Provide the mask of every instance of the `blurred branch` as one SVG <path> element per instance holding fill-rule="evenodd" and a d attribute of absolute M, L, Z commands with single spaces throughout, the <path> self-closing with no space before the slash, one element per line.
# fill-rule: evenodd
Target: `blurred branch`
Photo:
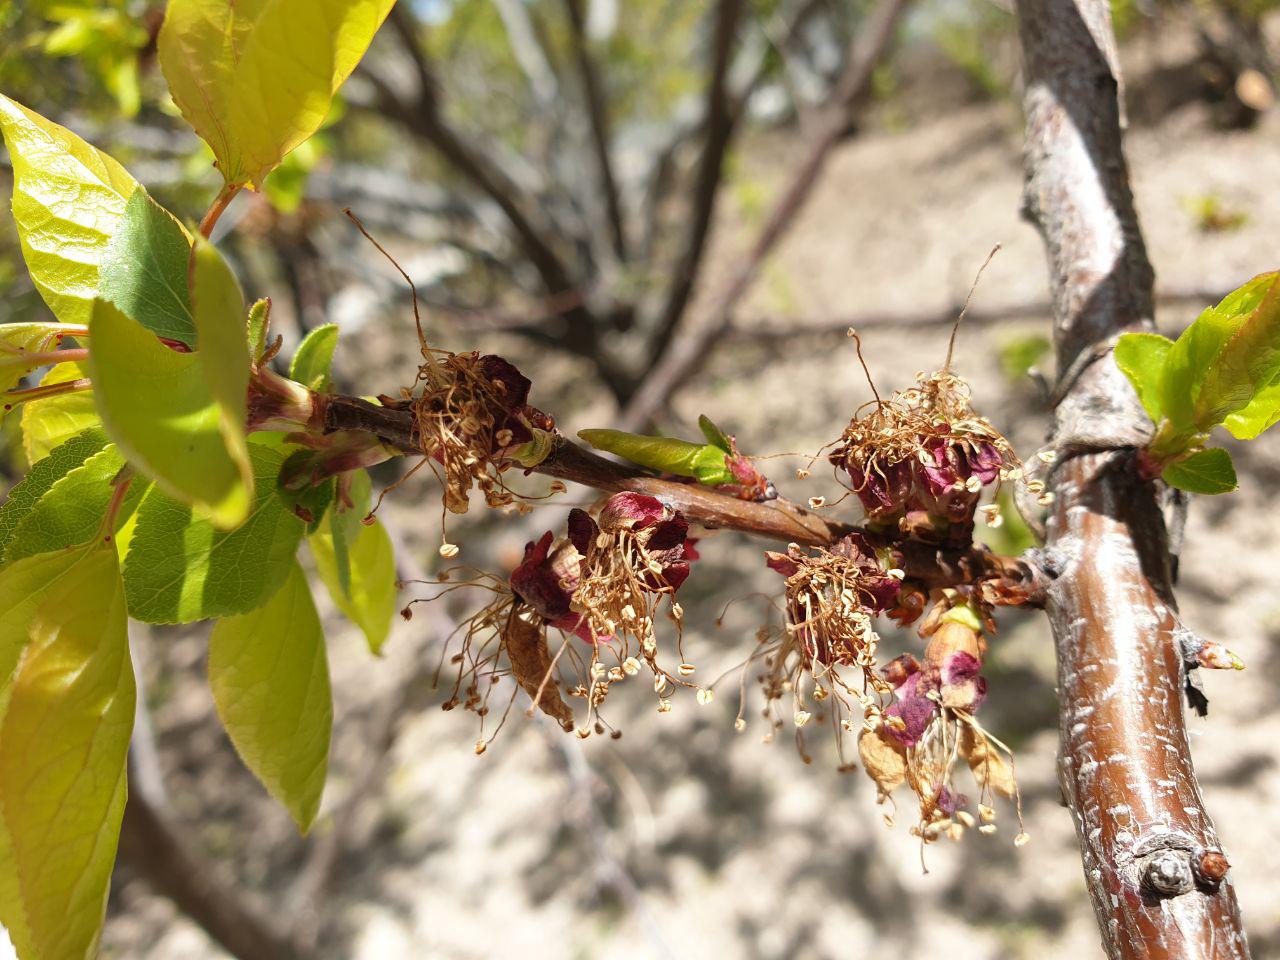
<path fill-rule="evenodd" d="M 573 38 L 573 50 L 587 108 L 587 117 L 604 200 L 615 254 L 620 261 L 627 258 L 627 247 L 622 207 L 610 150 L 607 105 L 599 74 L 598 66 L 590 51 L 581 0 L 564 0 Z"/>
<path fill-rule="evenodd" d="M 888 48 L 908 0 L 881 0 L 868 16 L 851 49 L 847 65 L 820 118 L 814 122 L 814 132 L 780 199 L 774 206 L 757 239 L 715 301 L 707 319 L 697 329 L 681 330 L 688 314 L 661 331 L 639 387 L 619 417 L 618 429 L 635 431 L 654 418 L 672 395 L 698 368 L 712 344 L 722 336 L 732 323 L 733 313 L 767 255 L 790 228 L 811 192 L 834 146 L 847 131 L 854 112 L 868 90 L 876 66 Z"/>
<path fill-rule="evenodd" d="M 1051 480 L 1057 494 L 1044 549 L 1059 560 L 1060 574 L 1046 591 L 1046 607 L 1056 646 L 1060 711 L 1059 782 L 1075 821 L 1086 881 L 1107 955 L 1115 960 L 1243 960 L 1249 953 L 1227 867 L 1192 768 L 1184 707 L 1185 665 L 1176 639 L 1177 621 L 1167 534 L 1154 484 L 1141 480 L 1130 453 L 1150 425 L 1130 386 L 1111 358 L 1110 345 L 1121 331 L 1152 328 L 1152 272 L 1135 212 L 1121 137 L 1116 49 L 1108 0 L 1020 0 L 1017 10 L 1024 59 L 1026 132 L 1024 210 L 1042 233 L 1049 262 L 1061 399 L 1055 412 L 1054 441 L 1063 454 Z"/>
<path fill-rule="evenodd" d="M 388 17 L 413 65 L 418 82 L 417 96 L 407 102 L 381 76 L 365 68 L 363 72 L 376 89 L 381 111 L 433 146 L 445 161 L 499 207 L 509 223 L 525 255 L 537 271 L 549 294 L 556 295 L 574 291 L 569 269 L 555 251 L 550 230 L 537 223 L 539 204 L 499 167 L 489 153 L 472 144 L 445 119 L 439 99 L 438 85 L 416 32 L 417 26 L 404 6 L 397 6 Z M 580 299 L 563 314 L 568 324 L 568 335 L 561 343 L 573 352 L 592 357 L 599 357 L 598 336 L 594 318 Z"/>
<path fill-rule="evenodd" d="M 523 0 L 492 0 L 503 22 L 514 59 L 527 79 L 536 101 L 544 109 L 551 107 L 559 95 L 559 84 L 532 24 L 527 6 Z"/>
<path fill-rule="evenodd" d="M 798 321 L 794 318 L 756 317 L 747 322 L 734 323 L 724 334 L 723 340 L 739 341 L 786 342 L 798 337 L 842 335 L 850 328 L 860 331 L 877 329 L 904 330 L 952 325 L 962 306 L 957 304 L 938 311 L 918 313 L 875 311 L 810 322 Z M 964 327 L 983 326 L 1053 316 L 1053 303 L 1047 299 L 1037 299 L 1009 305 L 984 309 L 971 307 L 965 315 Z M 1220 301 L 1231 288 L 1229 284 L 1218 287 L 1191 287 L 1184 289 L 1171 288 L 1154 293 L 1157 305 L 1177 307 L 1204 306 Z"/>
<path fill-rule="evenodd" d="M 655 358 L 682 320 L 700 270 L 722 176 L 723 161 L 740 111 L 731 103 L 727 83 L 743 0 L 719 0 L 716 7 L 712 63 L 704 110 L 704 139 L 696 170 L 690 207 L 688 236 L 685 248 L 673 268 L 673 276 L 666 300 L 659 317 L 651 354 Z"/>
<path fill-rule="evenodd" d="M 120 836 L 120 857 L 146 880 L 156 893 L 168 899 L 238 960 L 300 960 L 304 955 L 294 940 L 275 922 L 275 917 L 252 900 L 248 893 L 224 877 L 218 865 L 205 858 L 184 836 L 185 828 L 178 825 L 149 798 L 144 790 L 133 789 L 127 801 Z M 133 784 L 137 768 L 131 752 L 128 777 Z"/>

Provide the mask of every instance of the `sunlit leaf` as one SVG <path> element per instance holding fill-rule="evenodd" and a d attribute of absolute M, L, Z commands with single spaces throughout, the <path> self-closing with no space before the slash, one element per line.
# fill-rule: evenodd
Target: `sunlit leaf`
<path fill-rule="evenodd" d="M 283 583 L 304 532 L 304 524 L 287 509 L 276 492 L 276 481 L 284 456 L 278 451 L 250 442 L 249 449 L 254 471 L 254 495 L 245 523 L 230 532 L 217 530 L 207 519 L 196 518 L 190 508 L 153 488 L 136 510 L 137 519 L 124 568 L 130 615 L 151 623 L 181 623 L 248 612 L 263 604 Z"/>
<path fill-rule="evenodd" d="M 259 185 L 289 152 L 313 134 L 323 123 L 334 93 L 355 68 L 395 0 L 170 0 L 158 43 L 159 60 L 174 100 L 184 116 L 211 148 L 227 183 Z"/>
<path fill-rule="evenodd" d="M 0 846 L 0 917 L 23 958 L 87 958 L 96 954 L 126 795 L 126 757 L 134 716 L 135 687 L 128 648 L 124 599 L 114 549 L 99 542 L 89 548 L 35 556 L 6 567 L 0 582 L 0 599 L 15 601 L 0 617 Z M 13 597 L 20 588 L 31 592 Z"/>
<path fill-rule="evenodd" d="M 327 392 L 331 384 L 331 367 L 339 332 L 337 324 L 325 324 L 310 331 L 294 353 L 290 368 L 290 378 L 306 386 L 316 392 Z"/>
<path fill-rule="evenodd" d="M 133 465 L 171 495 L 194 505 L 221 527 L 230 528 L 244 520 L 251 496 L 242 462 L 232 455 L 224 438 L 222 410 L 209 389 L 199 353 L 178 353 L 162 345 L 154 335 L 104 301 L 97 301 L 92 320 L 89 365 L 97 407 L 107 431 Z"/>
<path fill-rule="evenodd" d="M 229 455 L 238 466 L 246 491 L 252 488 L 253 476 L 248 454 L 245 430 L 249 376 L 249 354 L 244 297 L 236 278 L 218 250 L 204 238 L 198 237 L 191 251 L 190 285 L 199 344 L 200 369 L 209 391 L 220 411 L 219 427 Z"/>
<path fill-rule="evenodd" d="M 326 775 L 332 723 L 332 702 L 323 633 L 305 576 L 296 562 L 291 565 L 284 583 L 261 607 L 247 614 L 220 620 L 213 629 L 209 649 L 209 678 L 218 714 L 241 758 L 274 797 L 284 804 L 303 833 L 310 827 L 318 810 Z"/>
<path fill-rule="evenodd" d="M 1254 279 L 1263 295 L 1258 303 L 1240 314 L 1240 320 L 1206 372 L 1197 391 L 1195 409 L 1198 425 L 1204 429 L 1222 422 L 1228 414 L 1246 407 L 1258 392 L 1270 385 L 1280 374 L 1280 272 Z"/>
<path fill-rule="evenodd" d="M 1247 440 L 1255 438 L 1280 420 L 1280 380 L 1257 392 L 1251 402 L 1243 408 L 1227 416 L 1223 424 L 1236 439 Z"/>
<path fill-rule="evenodd" d="M 1198 451 L 1184 459 L 1165 467 L 1161 477 L 1170 485 L 1193 493 L 1208 494 L 1219 494 L 1234 491 L 1237 486 L 1237 479 L 1229 452 L 1221 448 L 1210 448 Z"/>
<path fill-rule="evenodd" d="M 250 309 L 247 322 L 247 337 L 251 358 L 256 362 L 260 359 L 267 345 L 266 341 L 269 328 L 270 299 L 264 298 L 256 301 Z"/>
<path fill-rule="evenodd" d="M 33 322 L 29 323 L 0 323 L 0 391 L 7 391 L 16 386 L 21 379 L 33 369 L 48 363 L 44 356 L 59 346 L 66 332 L 77 328 L 50 322 Z"/>
<path fill-rule="evenodd" d="M 8 562 L 39 553 L 52 551 L 87 542 L 100 531 L 113 493 L 112 481 L 126 464 L 115 445 L 108 445 L 60 478 L 33 504 L 18 523 L 4 550 L 3 561 Z M 141 499 L 146 483 L 140 481 L 131 483 L 117 512 L 115 529 L 126 521 Z"/>
<path fill-rule="evenodd" d="M 1158 423 L 1163 417 L 1162 397 L 1163 373 L 1166 358 L 1174 342 L 1160 335 L 1151 333 L 1127 333 L 1120 336 L 1115 347 L 1115 361 L 1133 386 L 1145 410 L 1152 421 Z"/>
<path fill-rule="evenodd" d="M 120 164 L 61 127 L 0 94 L 0 128 L 9 149 L 14 175 L 13 213 L 27 266 L 35 285 L 56 317 L 64 323 L 85 324 L 89 321 L 99 281 L 99 263 L 137 185 Z"/>
<path fill-rule="evenodd" d="M 0 507 L 0 561 L 3 557 L 8 544 L 18 526 L 53 485 L 103 449 L 108 443 L 105 433 L 98 429 L 91 428 L 65 441 L 47 456 L 32 464 L 23 480 L 10 490 L 5 501 Z"/>
<path fill-rule="evenodd" d="M 30 400 L 22 405 L 21 422 L 24 448 L 29 461 L 33 463 L 47 456 L 56 447 L 87 428 L 102 424 L 91 390 L 76 390 L 42 399 Z M 39 383 L 43 385 L 72 382 L 88 377 L 87 365 L 79 362 L 64 362 L 52 367 Z"/>
<path fill-rule="evenodd" d="M 196 334 L 187 282 L 190 241 L 186 232 L 172 215 L 153 200 L 143 188 L 138 188 L 128 202 L 123 219 L 112 238 L 103 257 L 100 270 L 99 296 L 157 335 L 196 347 Z"/>
<path fill-rule="evenodd" d="M 731 452 L 732 445 L 727 435 L 706 415 L 700 415 L 698 422 L 701 431 L 709 444 L 727 453 Z"/>
<path fill-rule="evenodd" d="M 355 530 L 344 524 L 343 513 L 348 517 L 355 511 L 330 510 L 316 533 L 307 538 L 319 573 L 338 609 L 363 631 L 371 651 L 377 655 L 386 640 L 398 608 L 398 594 L 394 551 L 390 537 L 380 522 L 375 519 L 372 524 L 357 524 Z M 348 574 L 345 585 L 340 577 L 335 549 L 335 527 L 346 549 Z"/>

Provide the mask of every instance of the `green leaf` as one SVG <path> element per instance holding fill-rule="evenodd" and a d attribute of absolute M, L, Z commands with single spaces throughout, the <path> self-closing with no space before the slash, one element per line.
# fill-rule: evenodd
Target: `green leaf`
<path fill-rule="evenodd" d="M 1223 420 L 1228 413 L 1247 405 L 1254 393 L 1269 384 L 1280 370 L 1280 290 L 1276 290 L 1280 274 L 1264 274 L 1249 281 L 1214 307 L 1208 308 L 1177 340 L 1166 356 L 1161 398 L 1164 414 L 1180 432 L 1205 432 Z"/>
<path fill-rule="evenodd" d="M 359 469 L 345 475 L 347 482 L 346 493 L 350 506 L 340 502 L 330 513 L 328 527 L 332 542 L 332 549 L 335 567 L 334 576 L 341 592 L 350 593 L 351 586 L 350 548 L 360 536 L 363 518 L 368 515 L 372 501 L 372 486 L 367 470 Z"/>
<path fill-rule="evenodd" d="M 27 401 L 23 404 L 21 420 L 24 447 L 29 461 L 33 463 L 47 456 L 56 447 L 87 428 L 101 424 L 93 394 L 90 390 L 77 390 L 47 398 Z M 41 385 L 70 382 L 88 377 L 87 365 L 77 362 L 64 362 L 52 367 L 41 381 Z"/>
<path fill-rule="evenodd" d="M 311 136 L 323 124 L 334 93 L 355 68 L 395 0 L 170 0 L 158 42 L 159 61 L 175 102 L 195 131 L 211 146 L 227 184 L 261 186 L 267 176 L 289 152 Z"/>
<path fill-rule="evenodd" d="M 99 296 L 159 336 L 196 346 L 197 337 L 188 290 L 187 267 L 191 245 L 187 233 L 174 217 L 151 198 L 144 188 L 139 187 L 129 199 L 123 219 L 112 238 L 103 257 L 100 269 Z"/>
<path fill-rule="evenodd" d="M 294 353 L 290 368 L 290 378 L 316 392 L 327 392 L 331 384 L 331 366 L 337 342 L 339 330 L 337 324 L 325 324 L 310 331 Z"/>
<path fill-rule="evenodd" d="M 248 516 L 242 525 L 230 532 L 216 530 L 209 520 L 195 517 L 191 509 L 153 488 L 141 502 L 123 571 L 130 615 L 150 623 L 181 623 L 248 612 L 263 604 L 283 583 L 304 532 L 304 524 L 287 509 L 276 492 L 276 479 L 284 458 L 281 452 L 250 442 L 249 450 L 254 472 L 254 495 Z"/>
<path fill-rule="evenodd" d="M 83 325 L 89 321 L 99 281 L 99 263 L 137 185 L 120 164 L 61 127 L 0 94 L 0 129 L 9 148 L 14 177 L 13 212 L 25 260 L 34 284 L 59 321 Z"/>
<path fill-rule="evenodd" d="M 53 485 L 107 446 L 107 438 L 100 429 L 91 428 L 61 444 L 46 457 L 32 464 L 24 479 L 11 489 L 6 500 L 0 507 L 0 559 L 4 558 L 4 553 L 18 526 Z"/>
<path fill-rule="evenodd" d="M 265 604 L 250 613 L 220 620 L 211 633 L 209 655 L 209 678 L 218 714 L 241 758 L 274 797 L 284 804 L 302 832 L 306 832 L 316 816 L 325 782 L 332 725 L 332 701 L 322 627 L 301 567 L 291 563 L 284 583 Z"/>
<path fill-rule="evenodd" d="M 1255 438 L 1280 420 L 1280 380 L 1256 393 L 1252 401 L 1243 408 L 1227 416 L 1223 424 L 1236 439 L 1247 440 Z"/>
<path fill-rule="evenodd" d="M 259 361 L 267 346 L 267 337 L 269 330 L 269 318 L 271 302 L 269 298 L 263 298 L 256 301 L 249 310 L 247 325 L 247 338 L 251 358 L 255 363 Z"/>
<path fill-rule="evenodd" d="M 67 332 L 76 332 L 78 328 L 50 322 L 34 322 L 30 323 L 0 323 L 0 392 L 7 391 L 15 387 L 22 378 L 34 368 L 45 365 L 48 361 L 32 354 L 40 355 L 56 349 Z"/>
<path fill-rule="evenodd" d="M 112 481 L 126 464 L 115 445 L 109 445 L 57 480 L 38 500 L 18 523 L 3 555 L 6 562 L 87 542 L 101 529 L 113 492 Z M 145 492 L 146 483 L 137 478 L 131 484 L 117 513 L 114 532 L 128 520 Z"/>
<path fill-rule="evenodd" d="M 730 484 L 736 481 L 725 465 L 725 451 L 719 447 L 670 438 L 638 435 L 610 429 L 590 429 L 579 431 L 578 436 L 597 449 L 613 453 L 635 463 L 663 472 L 695 478 L 701 483 L 708 485 Z"/>
<path fill-rule="evenodd" d="M 358 522 L 355 532 L 344 526 L 343 512 L 349 518 L 355 511 L 335 511 L 328 514 L 317 532 L 307 539 L 320 576 L 338 609 L 363 631 L 370 649 L 375 655 L 380 653 L 398 609 L 398 594 L 394 551 L 388 532 L 376 519 L 369 526 Z M 335 527 L 343 527 L 336 535 L 346 546 L 348 574 L 345 581 L 340 577 L 335 545 Z"/>
<path fill-rule="evenodd" d="M 1170 485 L 1189 492 L 1203 494 L 1219 494 L 1234 491 L 1237 486 L 1237 479 L 1229 452 L 1221 448 L 1209 448 L 1194 453 L 1186 458 L 1165 467 L 1161 477 Z"/>
<path fill-rule="evenodd" d="M 1119 337 L 1114 353 L 1116 363 L 1132 384 L 1146 412 L 1153 422 L 1158 423 L 1164 416 L 1161 400 L 1165 359 L 1174 343 L 1167 338 L 1153 333 L 1126 333 Z"/>
<path fill-rule="evenodd" d="M 199 336 L 200 368 L 209 391 L 220 411 L 219 427 L 228 453 L 239 468 L 246 491 L 251 488 L 253 475 L 249 461 L 245 429 L 249 375 L 249 358 L 244 297 L 236 278 L 216 248 L 202 237 L 198 237 L 191 251 L 190 282 L 196 328 Z"/>
<path fill-rule="evenodd" d="M 309 536 L 317 530 L 334 500 L 336 489 L 336 478 L 331 476 L 317 484 L 311 485 L 308 468 L 314 461 L 315 451 L 299 448 L 288 455 L 279 475 L 279 493 L 286 506 L 307 524 L 306 532 Z M 304 483 L 300 489 L 286 483 L 287 480 Z M 304 468 L 300 477 L 295 468 Z"/>
<path fill-rule="evenodd" d="M 1227 415 L 1247 406 L 1259 392 L 1275 381 L 1280 372 L 1280 273 L 1271 273 L 1252 280 L 1264 294 L 1259 302 L 1246 311 L 1241 310 L 1239 322 L 1205 374 L 1196 397 L 1197 424 L 1206 429 L 1223 421 Z"/>
<path fill-rule="evenodd" d="M 709 444 L 727 453 L 732 453 L 732 444 L 727 435 L 706 415 L 700 415 L 698 423 L 699 427 Z"/>
<path fill-rule="evenodd" d="M 100 543 L 84 550 L 37 555 L 6 567 L 0 590 L 17 604 L 0 617 L 0 830 L 0 916 L 22 957 L 85 958 L 96 955 L 126 796 L 126 757 L 134 718 L 135 688 L 128 647 L 125 606 L 114 549 Z M 24 587 L 38 598 L 11 596 Z"/>
<path fill-rule="evenodd" d="M 223 411 L 209 389 L 200 353 L 178 353 L 164 346 L 151 333 L 120 312 L 114 305 L 98 300 L 91 324 L 89 365 L 97 407 L 109 436 L 118 444 L 134 467 L 154 480 L 167 493 L 192 504 L 222 528 L 232 528 L 243 520 L 250 503 L 244 459 L 232 455 L 224 438 Z"/>

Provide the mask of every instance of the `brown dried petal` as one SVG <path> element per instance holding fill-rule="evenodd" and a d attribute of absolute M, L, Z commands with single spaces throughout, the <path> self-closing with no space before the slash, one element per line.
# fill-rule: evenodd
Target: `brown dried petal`
<path fill-rule="evenodd" d="M 887 735 L 883 727 L 875 731 L 863 731 L 858 740 L 859 753 L 864 767 L 869 775 L 877 784 L 881 792 L 888 794 L 905 781 L 907 774 L 907 766 L 905 750 L 895 739 Z"/>
<path fill-rule="evenodd" d="M 556 720 L 567 729 L 573 726 L 573 711 L 563 700 L 554 678 L 550 677 L 551 659 L 544 630 L 514 615 L 509 621 L 503 638 L 513 676 L 531 698 L 537 698 L 536 705 L 546 714 Z"/>
<path fill-rule="evenodd" d="M 959 752 L 967 761 L 978 784 L 1011 799 L 1016 796 L 1017 790 L 1012 767 L 1005 756 L 993 747 L 987 740 L 971 727 L 965 725 L 960 731 Z"/>

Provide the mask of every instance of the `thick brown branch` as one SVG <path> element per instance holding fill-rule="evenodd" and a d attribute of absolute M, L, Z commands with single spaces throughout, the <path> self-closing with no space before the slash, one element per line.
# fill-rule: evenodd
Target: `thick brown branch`
<path fill-rule="evenodd" d="M 1088 887 L 1107 953 L 1116 960 L 1242 958 L 1249 956 L 1233 890 L 1222 878 L 1224 860 L 1192 770 L 1183 707 L 1184 665 L 1173 635 L 1175 622 L 1167 538 L 1154 487 L 1138 479 L 1130 455 L 1115 451 L 1076 454 L 1056 473 L 1056 508 L 1048 527 L 1047 548 L 1061 558 L 1061 574 L 1047 592 L 1047 607 L 1056 645 L 1059 675 L 1062 788 L 1076 822 Z M 1066 450 L 1088 437 L 1092 448 L 1121 445 L 1145 429 L 1144 414 L 1104 345 L 1120 330 L 1151 327 L 1152 277 L 1133 206 L 1122 148 L 1114 42 L 1107 0 L 1020 0 L 1018 12 L 1027 88 L 1026 209 L 1043 234 L 1049 258 L 1059 369 L 1073 372 L 1056 413 L 1055 440 Z"/>
<path fill-rule="evenodd" d="M 835 144 L 847 133 L 855 109 L 867 92 L 876 67 L 893 38 L 897 23 L 909 0 L 881 0 L 861 28 L 851 50 L 847 64 L 797 166 L 754 243 L 714 303 L 705 321 L 696 329 L 684 333 L 674 324 L 655 362 L 650 367 L 637 391 L 619 418 L 618 429 L 634 431 L 641 428 L 659 412 L 673 392 L 697 370 L 711 346 L 730 327 L 735 309 L 754 279 L 765 258 L 788 231 L 807 200 Z"/>

